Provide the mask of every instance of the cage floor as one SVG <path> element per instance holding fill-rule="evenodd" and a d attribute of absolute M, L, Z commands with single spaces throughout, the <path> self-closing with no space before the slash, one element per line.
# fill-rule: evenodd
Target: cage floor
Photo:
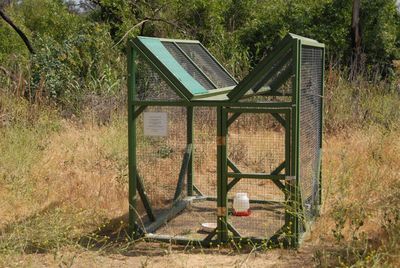
<path fill-rule="evenodd" d="M 209 233 L 202 230 L 201 223 L 216 223 L 217 214 L 216 216 L 217 205 L 215 201 L 195 201 L 179 214 L 161 227 L 155 232 L 157 234 L 175 236 L 183 236 L 189 239 L 204 239 Z M 244 217 L 238 217 L 230 215 L 228 221 L 243 237 L 249 237 L 268 238 L 275 234 L 284 224 L 284 207 L 281 205 L 259 204 L 251 204 L 250 208 L 251 212 L 250 216 Z"/>

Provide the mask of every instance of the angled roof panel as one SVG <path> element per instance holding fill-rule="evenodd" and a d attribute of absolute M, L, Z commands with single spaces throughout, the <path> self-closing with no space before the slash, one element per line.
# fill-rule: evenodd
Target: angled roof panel
<path fill-rule="evenodd" d="M 265 78 L 271 78 L 271 76 L 275 75 L 279 72 L 280 76 L 276 76 L 283 81 L 275 82 L 276 85 L 280 85 L 284 80 L 289 78 L 292 73 L 292 69 L 290 66 L 286 66 L 290 62 L 292 45 L 296 40 L 300 40 L 302 45 L 318 47 L 324 47 L 324 44 L 320 43 L 315 40 L 307 38 L 294 34 L 289 33 L 285 37 L 276 47 L 273 51 L 260 61 L 258 65 L 226 96 L 232 101 L 238 101 L 246 94 L 251 93 L 249 94 L 255 93 L 261 86 L 267 82 Z M 283 66 L 283 71 L 278 69 Z M 269 88 L 265 90 L 272 90 Z"/>
<path fill-rule="evenodd" d="M 154 67 L 158 68 L 166 78 L 167 78 L 174 84 L 176 89 L 189 98 L 205 96 L 218 94 L 219 91 L 226 93 L 226 88 L 236 86 L 237 82 L 207 50 L 202 46 L 200 42 L 192 40 L 179 40 L 158 38 L 146 37 L 137 37 L 133 42 L 142 54 L 148 58 Z"/>
<path fill-rule="evenodd" d="M 197 94 L 206 93 L 206 89 L 185 70 L 176 60 L 166 48 L 159 39 L 153 38 L 145 38 L 139 37 L 140 41 L 157 57 L 163 65 L 167 66 L 171 73 L 193 94 Z"/>

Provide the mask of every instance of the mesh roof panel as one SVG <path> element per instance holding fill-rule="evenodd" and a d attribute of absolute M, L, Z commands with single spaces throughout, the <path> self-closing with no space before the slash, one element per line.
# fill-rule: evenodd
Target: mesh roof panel
<path fill-rule="evenodd" d="M 196 65 L 202 70 L 204 74 L 208 76 L 213 83 L 219 88 L 234 86 L 237 84 L 235 80 L 218 64 L 202 46 L 201 44 L 197 43 L 176 43 Z"/>
<path fill-rule="evenodd" d="M 216 88 L 199 69 L 196 65 L 192 63 L 178 47 L 172 42 L 164 42 L 166 41 L 162 42 L 162 43 L 175 59 L 187 72 L 207 90 L 214 89 Z"/>
<path fill-rule="evenodd" d="M 145 37 L 138 37 L 135 42 L 137 42 L 138 48 L 146 54 L 149 60 L 153 62 L 160 71 L 186 96 L 190 98 L 194 95 L 201 95 L 206 93 L 211 90 L 230 87 L 237 85 L 236 81 L 198 41 L 191 41 L 168 39 Z"/>

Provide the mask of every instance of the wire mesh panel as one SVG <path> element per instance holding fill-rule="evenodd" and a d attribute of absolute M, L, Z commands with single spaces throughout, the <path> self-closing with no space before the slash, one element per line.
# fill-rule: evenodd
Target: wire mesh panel
<path fill-rule="evenodd" d="M 149 106 L 137 119 L 137 154 L 136 152 L 138 174 L 143 183 L 145 191 L 155 215 L 156 220 L 172 210 L 174 203 L 173 199 L 178 185 L 178 180 L 186 147 L 187 119 L 186 107 L 171 107 Z M 209 233 L 202 231 L 202 223 L 216 223 L 216 201 L 206 201 L 206 195 L 216 197 L 216 149 L 215 138 L 216 124 L 215 109 L 207 108 L 200 108 L 195 110 L 194 130 L 196 134 L 193 153 L 194 161 L 194 193 L 198 198 L 191 202 L 178 214 L 162 224 L 160 228 L 155 231 L 156 234 L 184 237 L 188 239 L 204 239 Z M 146 129 L 144 121 L 146 113 L 166 113 L 168 124 L 168 131 L 167 136 L 163 137 L 146 136 Z M 139 222 L 146 227 L 152 223 L 146 213 L 142 199 L 138 207 L 140 218 Z M 181 196 L 182 200 L 187 196 L 187 177 L 185 175 Z"/>
<path fill-rule="evenodd" d="M 193 159 L 193 187 L 194 189 L 193 194 L 197 197 L 185 210 L 170 221 L 161 229 L 157 232 L 174 236 L 184 236 L 189 239 L 204 239 L 209 233 L 202 230 L 202 224 L 207 223 L 216 223 L 217 202 L 208 200 L 207 197 L 216 197 L 217 193 L 217 174 L 216 145 L 216 113 L 215 108 L 205 107 L 195 107 L 193 124 L 194 130 Z"/>
<path fill-rule="evenodd" d="M 216 114 L 216 107 L 195 107 L 194 112 L 194 133 L 195 137 L 194 140 L 194 184 L 203 195 L 208 196 L 216 196 L 217 188 L 217 156 L 216 133 L 217 129 Z"/>
<path fill-rule="evenodd" d="M 284 128 L 271 114 L 263 113 L 243 113 L 233 122 L 229 128 L 228 136 L 229 144 L 228 156 L 237 166 L 242 173 L 264 173 L 269 174 L 285 160 L 285 133 Z M 229 118 L 234 113 L 228 113 Z"/>
<path fill-rule="evenodd" d="M 177 44 L 203 72 L 205 75 L 209 77 L 212 82 L 219 88 L 234 86 L 237 84 L 235 80 L 216 62 L 204 48 L 201 44 L 197 43 L 177 43 Z"/>
<path fill-rule="evenodd" d="M 207 78 L 198 67 L 189 60 L 175 44 L 176 43 L 168 42 L 162 42 L 163 44 L 172 55 L 179 64 L 196 80 L 207 90 L 214 89 L 216 88 Z"/>
<path fill-rule="evenodd" d="M 302 48 L 301 65 L 300 110 L 300 184 L 303 203 L 306 219 L 315 216 L 314 206 L 317 202 L 319 193 L 319 168 L 321 141 L 320 139 L 322 131 L 321 121 L 322 111 L 321 112 L 322 104 L 322 65 L 323 49 L 304 46 Z"/>
<path fill-rule="evenodd" d="M 228 172 L 276 175 L 281 174 L 285 174 L 285 129 L 270 113 L 243 113 L 228 127 L 227 148 L 228 159 L 235 165 L 235 168 L 230 167 Z M 242 236 L 249 237 L 268 238 L 275 234 L 285 223 L 285 211 L 284 207 L 285 197 L 284 193 L 272 180 L 266 179 L 258 179 L 242 178 L 228 191 L 229 208 L 232 208 L 232 201 L 236 193 L 246 193 L 251 201 L 250 208 L 251 214 L 247 217 L 230 216 L 229 221 Z M 237 180 L 233 178 L 228 178 L 228 185 L 232 185 Z M 228 113 L 229 118 L 235 113 Z M 282 118 L 286 116 L 281 114 Z"/>
<path fill-rule="evenodd" d="M 166 100 L 164 101 L 173 100 L 178 100 L 182 99 L 179 96 L 165 81 L 148 63 L 142 56 L 138 56 L 136 62 L 137 69 L 136 76 L 136 90 L 137 92 L 136 99 L 141 101 L 148 100 Z"/>
<path fill-rule="evenodd" d="M 167 107 L 151 106 L 138 116 L 136 124 L 136 154 L 137 170 L 140 180 L 142 181 L 145 192 L 156 218 L 166 210 L 170 209 L 172 205 L 175 191 L 177 187 L 179 174 L 186 146 L 186 112 L 184 107 Z M 167 132 L 165 136 L 153 136 L 146 133 L 145 118 L 147 113 L 160 113 L 166 115 L 167 123 Z M 145 213 L 143 205 L 143 200 L 141 199 L 139 210 L 141 221 L 143 225 L 148 224 L 149 220 Z M 186 192 L 182 191 L 182 196 Z"/>
<path fill-rule="evenodd" d="M 293 69 L 293 54 L 291 49 L 290 49 L 285 53 L 270 67 L 263 70 L 265 73 L 259 80 L 251 86 L 248 91 L 242 98 L 239 102 L 280 102 L 291 101 L 292 87 L 292 80 L 294 76 Z"/>

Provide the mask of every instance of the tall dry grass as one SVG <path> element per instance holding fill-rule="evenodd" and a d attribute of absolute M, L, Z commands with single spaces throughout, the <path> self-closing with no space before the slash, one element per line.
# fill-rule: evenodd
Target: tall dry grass
<path fill-rule="evenodd" d="M 5 119 L 0 129 L 0 202 L 0 267 L 3 254 L 8 255 L 23 254 L 29 252 L 56 252 L 61 246 L 72 245 L 77 246 L 80 239 L 88 235 L 108 220 L 127 212 L 127 152 L 126 123 L 123 117 L 116 118 L 111 125 L 101 126 L 89 119 L 86 123 L 79 123 L 61 119 L 56 110 L 43 106 L 29 104 L 26 100 L 1 93 L 0 102 L 0 116 Z"/>
<path fill-rule="evenodd" d="M 98 119 L 89 117 L 73 121 L 63 119 L 54 108 L 30 103 L 19 97 L 11 96 L 1 92 L 0 99 L 0 209 L 0 266 L 8 264 L 10 259 L 18 259 L 30 252 L 44 252 L 57 254 L 67 247 L 77 250 L 82 250 L 81 238 L 91 236 L 93 230 L 100 228 L 111 219 L 117 218 L 127 212 L 127 136 L 125 115 L 112 113 L 106 123 L 98 124 Z M 326 110 L 326 129 L 323 166 L 324 182 L 324 205 L 321 217 L 317 221 L 307 242 L 315 248 L 314 259 L 316 264 L 322 266 L 356 265 L 363 266 L 395 266 L 398 262 L 400 194 L 399 187 L 400 146 L 399 142 L 400 100 L 398 93 L 387 90 L 382 86 L 374 86 L 363 82 L 351 84 L 332 73 L 327 79 Z M 125 223 L 120 223 L 113 231 L 120 230 Z M 120 244 L 114 247 L 126 247 Z"/>
<path fill-rule="evenodd" d="M 398 253 L 400 242 L 399 230 L 400 226 L 400 182 L 399 178 L 400 172 L 400 145 L 399 132 L 388 131 L 381 127 L 373 126 L 326 138 L 323 163 L 324 185 L 324 195 L 322 214 L 316 224 L 309 240 L 314 242 L 316 263 L 324 267 L 328 267 L 338 265 L 368 267 L 376 265 L 394 265 L 400 261 Z"/>

